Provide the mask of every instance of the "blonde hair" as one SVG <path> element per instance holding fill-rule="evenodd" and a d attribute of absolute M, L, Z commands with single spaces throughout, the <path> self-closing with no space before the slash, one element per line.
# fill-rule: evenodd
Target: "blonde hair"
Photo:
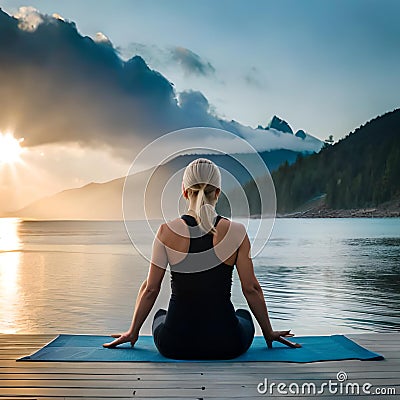
<path fill-rule="evenodd" d="M 214 226 L 214 219 L 216 214 L 214 208 L 216 201 L 214 196 L 215 190 L 221 188 L 221 176 L 220 171 L 216 164 L 210 160 L 205 158 L 198 158 L 190 163 L 185 169 L 183 177 L 183 186 L 186 191 L 192 195 L 197 196 L 195 206 L 196 219 L 199 226 L 205 233 L 215 234 L 216 230 Z"/>

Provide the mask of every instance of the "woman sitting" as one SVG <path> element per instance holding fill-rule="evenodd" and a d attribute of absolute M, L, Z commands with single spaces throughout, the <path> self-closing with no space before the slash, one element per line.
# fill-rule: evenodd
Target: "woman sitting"
<path fill-rule="evenodd" d="M 156 301 L 167 266 L 171 268 L 171 296 L 169 301 L 168 310 L 159 309 L 153 318 L 152 331 L 155 344 L 160 353 L 166 357 L 176 359 L 230 359 L 235 358 L 247 351 L 252 342 L 255 330 L 250 312 L 244 309 L 234 309 L 231 299 L 232 273 L 235 265 L 241 282 L 241 287 L 250 309 L 260 326 L 267 345 L 270 349 L 275 340 L 292 347 L 300 347 L 299 344 L 288 341 L 284 337 L 295 336 L 289 331 L 274 331 L 271 326 L 262 290 L 254 272 L 250 252 L 250 242 L 243 224 L 235 222 L 216 214 L 215 207 L 221 190 L 221 175 L 217 166 L 211 160 L 200 158 L 190 163 L 185 169 L 182 185 L 183 196 L 189 202 L 188 211 L 182 216 L 160 226 L 153 244 L 152 258 L 148 276 L 140 288 L 130 329 L 123 334 L 113 335 L 114 341 L 104 344 L 104 347 L 113 347 L 126 341 L 134 345 L 138 338 L 140 329 Z"/>

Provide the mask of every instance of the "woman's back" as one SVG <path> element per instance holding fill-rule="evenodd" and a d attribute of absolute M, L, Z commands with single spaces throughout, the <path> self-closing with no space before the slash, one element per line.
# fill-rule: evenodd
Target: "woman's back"
<path fill-rule="evenodd" d="M 187 256 L 180 262 L 171 266 L 171 293 L 170 306 L 166 321 L 166 325 L 179 332 L 183 319 L 187 319 L 190 314 L 190 310 L 195 310 L 200 314 L 192 324 L 198 325 L 200 331 L 209 331 L 212 324 L 217 324 L 228 329 L 237 324 L 231 299 L 231 291 L 233 266 L 224 263 L 219 260 L 213 251 L 213 235 L 197 235 L 195 230 L 195 236 L 190 238 L 190 244 Z M 191 227 L 197 227 L 196 220 L 191 215 L 183 215 L 182 219 Z M 218 215 L 214 226 L 217 226 L 222 217 Z M 198 261 L 190 256 L 202 254 Z M 208 318 L 205 323 L 198 319 L 202 316 Z M 203 255 L 207 250 L 211 250 L 207 258 Z M 192 267 L 197 272 L 191 272 Z M 201 260 L 205 263 L 200 265 Z M 198 271 L 203 266 L 205 267 Z"/>
<path fill-rule="evenodd" d="M 219 263 L 223 262 L 227 265 L 234 266 L 236 259 L 237 251 L 246 233 L 244 227 L 240 224 L 218 215 L 214 224 L 216 231 L 214 235 L 208 234 L 204 235 L 201 231 L 194 217 L 188 214 L 183 214 L 185 215 L 163 224 L 164 228 L 161 233 L 161 239 L 166 251 L 169 265 L 178 267 L 188 255 L 192 262 L 198 259 L 202 261 L 196 262 L 203 265 L 196 270 L 206 270 L 210 264 L 216 266 L 215 262 Z M 214 251 L 205 253 L 203 248 L 209 248 L 212 247 Z M 194 266 L 190 266 L 190 272 L 195 272 Z M 198 256 L 189 256 L 194 253 L 202 253 Z M 207 260 L 208 254 L 212 259 Z"/>
<path fill-rule="evenodd" d="M 182 215 L 182 219 L 190 229 L 188 252 L 182 255 L 180 261 L 176 263 L 170 263 L 171 271 L 171 296 L 167 313 L 163 322 L 162 334 L 155 333 L 155 339 L 160 351 L 170 357 L 177 358 L 231 358 L 237 356 L 244 351 L 243 332 L 231 301 L 231 295 L 232 275 L 234 266 L 220 260 L 214 250 L 213 234 L 202 234 L 196 229 L 197 225 L 195 218 L 189 215 Z M 218 229 L 218 225 L 225 217 L 217 216 L 214 226 Z"/>

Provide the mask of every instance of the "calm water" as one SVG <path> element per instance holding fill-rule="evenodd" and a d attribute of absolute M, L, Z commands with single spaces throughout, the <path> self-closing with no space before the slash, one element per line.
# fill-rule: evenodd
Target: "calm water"
<path fill-rule="evenodd" d="M 297 335 L 343 333 L 367 331 L 380 332 L 400 330 L 400 219 L 374 219 L 277 219 L 271 236 L 264 250 L 253 260 L 257 277 L 264 291 L 274 329 L 292 329 Z M 0 333 L 89 333 L 106 334 L 125 330 L 129 326 L 138 289 L 147 274 L 148 264 L 135 250 L 131 244 L 122 222 L 31 222 L 12 219 L 0 219 Z M 161 293 L 153 310 L 142 329 L 142 334 L 150 334 L 151 318 L 158 307 L 166 307 L 169 296 L 169 277 L 166 273 Z M 235 272 L 232 299 L 235 307 L 248 307 L 241 292 L 238 277 Z M 249 227 L 249 237 L 253 237 L 257 221 L 252 220 Z M 142 237 L 143 242 L 151 247 L 152 237 Z M 137 222 L 137 233 L 142 228 Z"/>

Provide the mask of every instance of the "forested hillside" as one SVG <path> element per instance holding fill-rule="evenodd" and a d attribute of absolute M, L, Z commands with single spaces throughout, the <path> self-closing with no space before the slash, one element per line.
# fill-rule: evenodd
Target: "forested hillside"
<path fill-rule="evenodd" d="M 272 173 L 277 196 L 277 211 L 281 213 L 291 212 L 306 202 L 316 197 L 325 195 L 325 206 L 334 209 L 344 209 L 368 207 L 375 207 L 400 195 L 400 108 L 374 119 L 361 126 L 334 145 L 328 145 L 319 152 L 308 156 L 298 155 L 297 160 L 293 165 L 286 163 Z M 249 199 L 257 197 L 254 182 L 250 182 L 244 186 Z M 257 210 L 253 209 L 253 213 L 258 214 Z"/>
<path fill-rule="evenodd" d="M 391 199 L 400 194 L 400 108 L 384 115 L 371 120 L 334 145 L 325 147 L 319 153 L 306 157 L 299 155 L 296 163 L 291 165 L 285 164 L 272 174 L 277 195 L 278 212 L 290 212 L 305 202 L 319 195 L 326 194 L 325 202 L 326 206 L 334 209 L 345 208 L 373 207 Z"/>

